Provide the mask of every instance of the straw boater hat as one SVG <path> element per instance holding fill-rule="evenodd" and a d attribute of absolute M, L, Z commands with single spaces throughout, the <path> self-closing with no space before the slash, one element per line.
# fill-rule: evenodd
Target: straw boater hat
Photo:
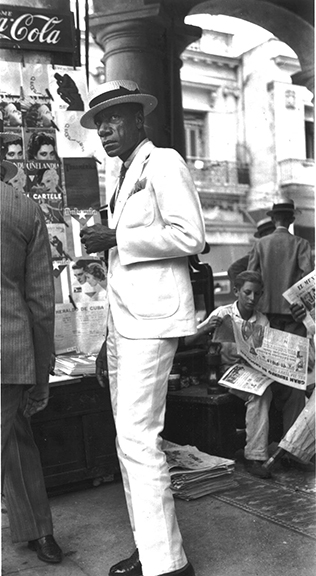
<path fill-rule="evenodd" d="M 266 232 L 265 233 L 269 230 L 275 230 L 275 226 L 271 219 L 267 217 L 259 221 L 258 222 L 256 226 L 257 226 L 257 230 L 254 234 L 255 239 L 256 238 L 260 238 L 262 234 L 262 233 Z"/>
<path fill-rule="evenodd" d="M 287 212 L 292 213 L 293 216 L 297 210 L 296 210 L 294 205 L 294 201 L 290 199 L 281 199 L 277 201 L 279 202 L 274 203 L 272 209 L 266 213 L 268 216 L 272 216 L 277 213 L 280 212 Z"/>
<path fill-rule="evenodd" d="M 0 164 L 1 168 L 1 180 L 6 183 L 14 177 L 17 173 L 18 169 L 16 165 L 6 160 L 1 160 Z"/>
<path fill-rule="evenodd" d="M 80 122 L 83 127 L 91 129 L 96 129 L 96 126 L 94 122 L 94 117 L 102 110 L 118 104 L 133 103 L 138 103 L 143 105 L 144 115 L 147 115 L 153 111 L 157 105 L 157 100 L 153 95 L 142 93 L 135 82 L 127 80 L 119 80 L 115 81 L 111 81 L 101 84 L 91 93 L 89 105 L 90 109 L 81 118 Z"/>

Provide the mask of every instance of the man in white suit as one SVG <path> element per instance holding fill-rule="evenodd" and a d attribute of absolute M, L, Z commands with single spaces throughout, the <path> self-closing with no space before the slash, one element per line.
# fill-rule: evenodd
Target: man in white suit
<path fill-rule="evenodd" d="M 163 429 L 168 379 L 179 337 L 196 332 L 194 303 L 189 274 L 187 257 L 202 251 L 205 243 L 203 218 L 197 193 L 185 162 L 175 150 L 155 147 L 147 138 L 144 128 L 144 116 L 152 111 L 158 103 L 154 96 L 141 93 L 136 83 L 129 81 L 112 81 L 99 86 L 91 97 L 90 110 L 83 115 L 81 122 L 84 127 L 97 130 L 106 153 L 111 157 L 119 157 L 123 163 L 121 173 L 125 172 L 125 180 L 120 179 L 110 203 L 113 211 L 109 219 L 109 227 L 97 225 L 84 229 L 80 235 L 88 253 L 109 250 L 108 292 L 109 302 L 108 336 L 106 342 L 108 371 L 113 410 L 117 433 L 117 446 L 128 509 L 136 547 L 131 557 L 112 566 L 109 575 L 144 576 L 174 575 L 194 576 L 194 569 L 185 554 L 175 512 L 166 459 L 161 447 L 160 433 Z M 97 360 L 97 375 L 102 386 L 102 369 L 106 366 L 104 344 Z"/>

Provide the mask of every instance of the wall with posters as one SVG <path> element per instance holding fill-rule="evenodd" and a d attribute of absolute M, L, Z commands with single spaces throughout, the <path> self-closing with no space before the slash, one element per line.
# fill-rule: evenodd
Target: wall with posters
<path fill-rule="evenodd" d="M 104 180 L 104 153 L 95 131 L 84 130 L 80 124 L 80 119 L 87 107 L 87 89 L 85 68 L 78 65 L 74 41 L 67 46 L 67 38 L 75 38 L 74 18 L 69 9 L 69 3 L 62 1 L 62 9 L 57 2 L 37 2 L 37 8 L 24 7 L 22 2 L 0 4 L 1 49 L 0 74 L 0 109 L 1 157 L 15 163 L 19 171 L 9 184 L 26 194 L 39 204 L 45 216 L 51 247 L 56 296 L 56 354 L 73 350 L 86 353 L 98 352 L 104 339 L 106 308 L 106 267 L 103 254 L 87 255 L 80 241 L 80 231 L 82 227 L 100 222 L 100 205 L 104 202 L 100 196 L 100 177 Z M 69 54 L 72 49 L 72 62 Z"/>

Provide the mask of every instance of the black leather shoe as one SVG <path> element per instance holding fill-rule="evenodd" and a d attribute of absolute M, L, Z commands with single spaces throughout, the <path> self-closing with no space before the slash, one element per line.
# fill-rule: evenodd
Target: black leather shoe
<path fill-rule="evenodd" d="M 48 563 L 61 563 L 63 556 L 62 551 L 56 542 L 52 535 L 47 535 L 38 539 L 29 541 L 28 544 L 28 548 L 33 551 L 37 552 L 37 557 L 41 560 Z"/>
<path fill-rule="evenodd" d="M 110 576 L 142 576 L 142 567 L 140 562 L 139 557 L 138 549 L 136 549 L 132 555 L 128 558 L 121 561 L 111 567 L 109 573 Z"/>
<path fill-rule="evenodd" d="M 262 461 L 253 460 L 249 460 L 245 459 L 245 467 L 248 472 L 252 475 L 263 479 L 267 479 L 271 478 L 271 474 L 270 471 L 263 466 L 264 462 Z"/>
<path fill-rule="evenodd" d="M 160 576 L 195 576 L 195 573 L 193 567 L 189 561 L 183 568 L 170 572 L 159 575 Z"/>

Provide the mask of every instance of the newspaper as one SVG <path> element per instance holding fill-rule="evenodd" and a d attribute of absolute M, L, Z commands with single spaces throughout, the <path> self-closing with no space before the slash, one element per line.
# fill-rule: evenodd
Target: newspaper
<path fill-rule="evenodd" d="M 306 316 L 303 321 L 309 333 L 314 334 L 315 332 L 315 272 L 313 271 L 300 280 L 283 293 L 283 297 L 291 304 L 303 304 L 306 310 Z"/>
<path fill-rule="evenodd" d="M 171 488 L 174 496 L 186 500 L 196 499 L 205 495 L 237 486 L 233 476 L 235 463 L 234 460 L 210 455 L 199 451 L 196 447 L 188 445 L 183 446 L 164 440 L 162 447 L 165 452 L 171 479 Z"/>
<path fill-rule="evenodd" d="M 272 379 L 258 371 L 244 364 L 239 363 L 232 366 L 224 373 L 219 382 L 222 386 L 227 387 L 234 390 L 238 390 L 254 394 L 261 396 L 269 385 L 272 383 Z"/>
<path fill-rule="evenodd" d="M 235 319 L 233 325 L 238 354 L 247 361 L 251 367 L 269 377 L 273 380 L 288 386 L 303 390 L 306 390 L 309 347 L 309 339 L 289 333 L 251 323 L 244 320 Z"/>
<path fill-rule="evenodd" d="M 61 372 L 67 375 L 71 376 L 90 375 L 94 375 L 96 371 L 96 355 L 75 354 L 69 355 L 57 355 L 55 363 L 56 371 Z"/>

